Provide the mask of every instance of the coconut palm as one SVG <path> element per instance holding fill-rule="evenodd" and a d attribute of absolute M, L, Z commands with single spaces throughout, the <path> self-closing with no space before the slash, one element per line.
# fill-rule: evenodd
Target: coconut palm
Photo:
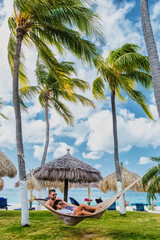
<path fill-rule="evenodd" d="M 45 163 L 49 144 L 49 108 L 54 108 L 58 113 L 66 122 L 68 124 L 72 125 L 74 120 L 72 114 L 68 108 L 64 104 L 61 100 L 65 100 L 76 103 L 80 101 L 83 105 L 94 106 L 93 102 L 87 98 L 81 95 L 76 93 L 76 91 L 80 90 L 84 92 L 89 89 L 89 85 L 87 82 L 80 79 L 70 77 L 71 74 L 76 72 L 71 62 L 61 62 L 56 70 L 49 70 L 39 58 L 38 58 L 36 66 L 36 73 L 38 84 L 38 86 L 27 86 L 20 89 L 20 91 L 22 98 L 26 98 L 30 99 L 36 92 L 39 96 L 39 101 L 41 105 L 45 110 L 46 128 L 46 137 L 43 155 L 42 157 L 41 166 Z"/>
<path fill-rule="evenodd" d="M 9 18 L 9 27 L 11 31 L 8 46 L 8 57 L 13 77 L 13 103 L 15 112 L 16 124 L 16 133 L 17 151 L 19 167 L 19 173 L 20 185 L 22 209 L 22 218 L 21 222 L 22 226 L 29 225 L 29 219 L 28 202 L 24 200 L 27 199 L 27 187 L 25 179 L 26 174 L 22 135 L 21 115 L 19 101 L 19 94 L 18 89 L 20 85 L 19 82 L 20 79 L 22 85 L 28 81 L 25 73 L 24 60 L 24 55 L 22 51 L 22 43 L 30 47 L 34 45 L 45 62 L 54 69 L 56 65 L 55 57 L 49 47 L 53 44 L 61 54 L 65 48 L 66 48 L 81 59 L 90 63 L 91 63 L 93 58 L 98 55 L 97 47 L 91 42 L 83 38 L 82 35 L 87 37 L 94 36 L 98 39 L 101 34 L 97 15 L 90 9 L 84 6 L 82 0 L 66 0 L 64 1 L 56 0 L 43 1 L 45 0 L 31 1 L 28 0 L 24 1 L 14 0 L 14 16 Z"/>
<path fill-rule="evenodd" d="M 92 91 L 95 98 L 100 99 L 106 99 L 104 92 L 105 90 L 105 83 L 108 83 L 111 94 L 111 103 L 113 123 L 114 150 L 114 157 L 116 173 L 117 182 L 117 186 L 118 192 L 122 190 L 122 181 L 119 162 L 118 144 L 117 125 L 116 111 L 115 100 L 115 96 L 120 100 L 124 101 L 125 99 L 122 95 L 123 92 L 128 95 L 131 99 L 141 105 L 146 114 L 152 119 L 152 116 L 145 102 L 145 98 L 143 94 L 135 89 L 135 82 L 141 83 L 144 87 L 148 88 L 151 84 L 151 77 L 149 73 L 149 62 L 147 57 L 142 55 L 138 51 L 141 49 L 136 45 L 127 43 L 120 48 L 116 50 L 110 52 L 108 58 L 104 60 L 99 61 L 95 61 L 98 71 L 101 75 L 93 81 L 93 87 Z M 120 200 L 120 210 L 121 214 L 125 214 L 124 202 L 122 198 Z"/>
<path fill-rule="evenodd" d="M 148 171 L 147 172 L 142 179 L 143 188 L 148 192 L 147 195 L 149 203 L 150 203 L 151 199 L 152 201 L 152 210 L 154 209 L 153 200 L 156 199 L 156 195 L 154 194 L 159 193 L 160 193 L 160 164 L 156 165 L 156 166 L 152 168 Z M 151 157 L 150 159 L 153 161 L 155 161 L 160 162 L 160 157 Z"/>
<path fill-rule="evenodd" d="M 141 19 L 143 30 L 144 38 L 148 54 L 150 64 L 152 79 L 154 90 L 155 99 L 159 115 L 160 117 L 160 67 L 158 54 L 153 32 L 150 19 L 148 5 L 148 0 L 140 0 L 141 15 Z"/>

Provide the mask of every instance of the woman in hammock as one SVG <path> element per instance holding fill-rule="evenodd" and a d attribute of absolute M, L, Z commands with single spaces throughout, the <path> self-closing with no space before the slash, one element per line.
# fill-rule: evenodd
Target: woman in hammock
<path fill-rule="evenodd" d="M 62 201 L 58 199 L 59 200 L 55 200 L 53 207 L 56 210 L 64 214 L 74 215 L 78 216 L 79 215 L 91 215 L 97 210 L 102 207 L 100 206 L 96 207 L 92 207 L 85 204 L 81 204 L 78 206 L 73 207 L 67 206 L 65 207 Z"/>

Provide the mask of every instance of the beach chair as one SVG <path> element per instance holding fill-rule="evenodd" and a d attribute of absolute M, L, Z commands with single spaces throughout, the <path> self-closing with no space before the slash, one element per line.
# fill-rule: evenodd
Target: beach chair
<path fill-rule="evenodd" d="M 73 205 L 79 206 L 80 205 L 74 198 L 70 197 L 69 198 L 70 200 Z"/>
<path fill-rule="evenodd" d="M 114 202 L 108 209 L 109 211 L 112 210 L 116 210 L 116 202 Z"/>
<path fill-rule="evenodd" d="M 107 209 L 110 210 L 116 210 L 116 202 L 115 202 Z M 98 204 L 104 201 L 100 199 L 95 199 L 96 203 Z"/>
<path fill-rule="evenodd" d="M 11 206 L 7 204 L 7 198 L 0 197 L 0 208 L 2 209 L 6 208 L 4 209 L 8 210 L 8 206 Z"/>
<path fill-rule="evenodd" d="M 137 208 L 132 210 L 141 211 L 145 211 L 144 206 L 148 204 L 138 203 L 134 203 L 130 205 L 133 206 L 137 206 L 135 207 Z"/>
<path fill-rule="evenodd" d="M 95 199 L 96 203 L 98 204 L 104 201 L 101 199 Z"/>

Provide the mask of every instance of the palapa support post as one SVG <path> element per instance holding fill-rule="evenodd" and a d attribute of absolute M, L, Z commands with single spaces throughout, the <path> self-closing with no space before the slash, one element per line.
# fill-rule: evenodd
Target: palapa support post
<path fill-rule="evenodd" d="M 65 179 L 64 184 L 64 201 L 66 201 L 67 203 L 68 197 L 68 179 Z"/>
<path fill-rule="evenodd" d="M 152 212 L 154 210 L 154 206 L 153 197 L 151 199 L 151 204 Z"/>

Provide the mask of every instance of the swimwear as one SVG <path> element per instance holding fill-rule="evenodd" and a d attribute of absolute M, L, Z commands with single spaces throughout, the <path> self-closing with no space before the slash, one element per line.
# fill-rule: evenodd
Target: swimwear
<path fill-rule="evenodd" d="M 68 206 L 67 206 L 64 208 L 72 211 L 74 210 L 74 207 Z"/>
<path fill-rule="evenodd" d="M 74 212 L 71 210 L 64 208 L 60 210 L 56 210 L 59 212 L 64 213 L 62 214 L 67 214 L 74 215 Z"/>

